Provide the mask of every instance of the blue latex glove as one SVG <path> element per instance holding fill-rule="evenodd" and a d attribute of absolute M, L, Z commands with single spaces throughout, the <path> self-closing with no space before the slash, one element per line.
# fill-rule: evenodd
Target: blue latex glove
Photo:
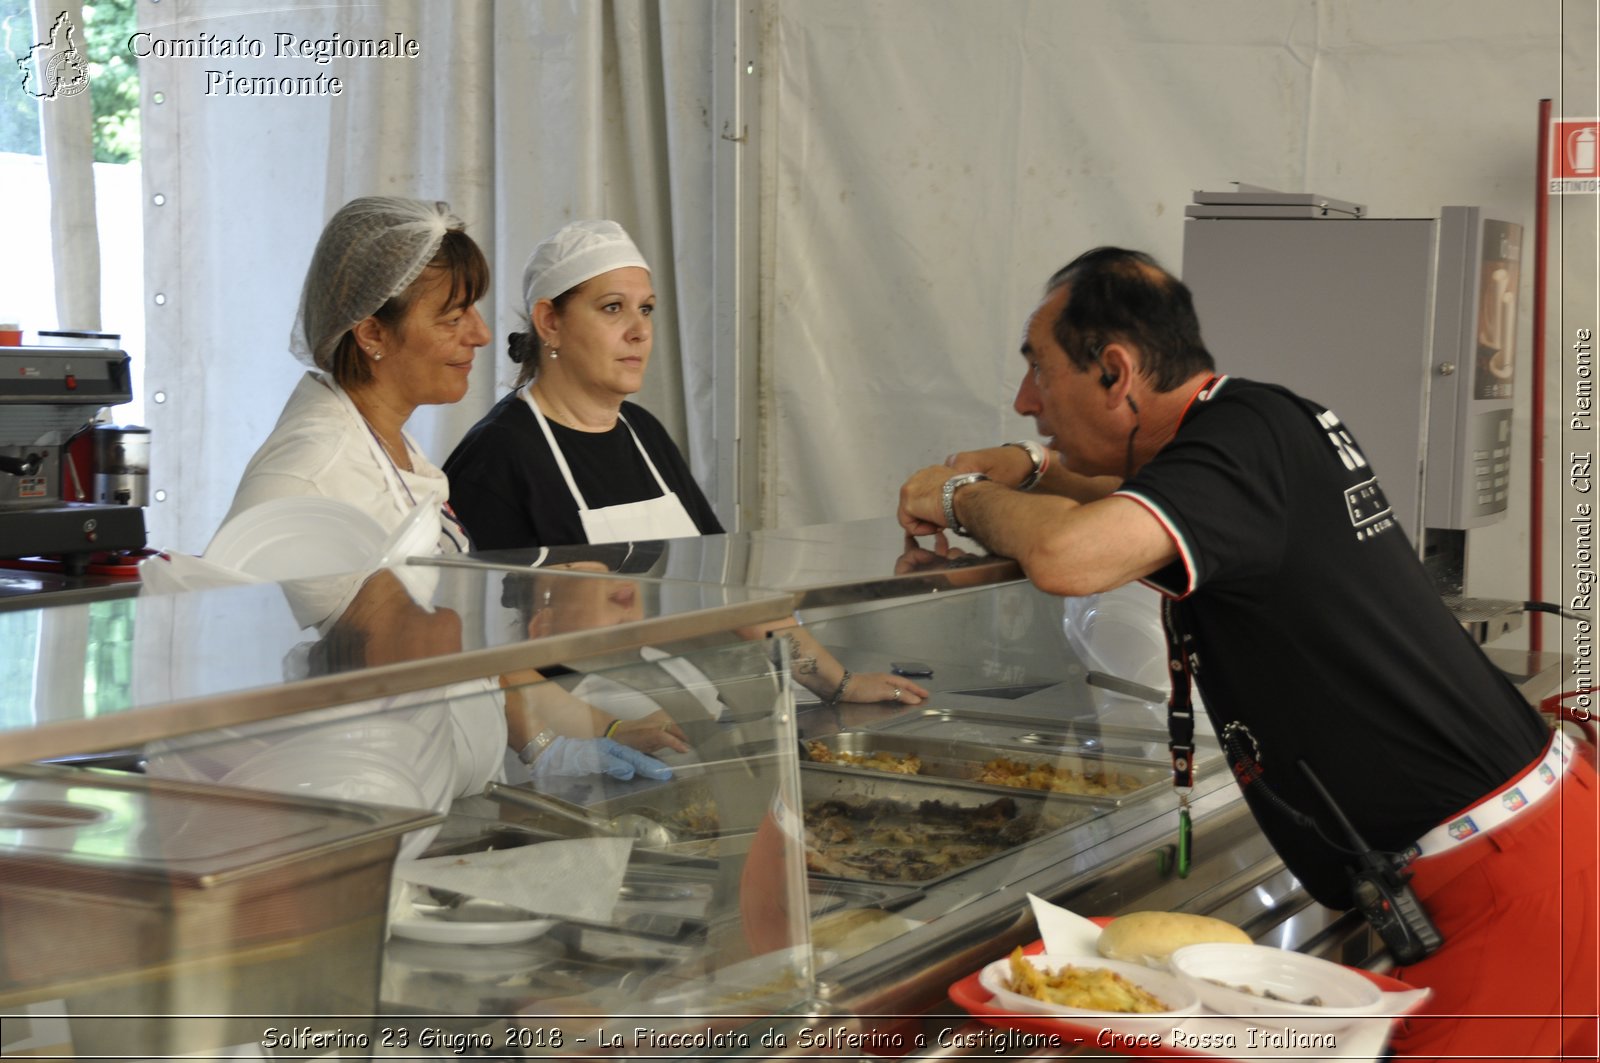
<path fill-rule="evenodd" d="M 621 780 L 631 779 L 637 774 L 656 781 L 672 778 L 672 771 L 669 766 L 654 758 L 608 738 L 580 739 L 558 736 L 533 764 L 532 775 L 535 780 L 552 776 L 580 776 L 604 773 Z"/>

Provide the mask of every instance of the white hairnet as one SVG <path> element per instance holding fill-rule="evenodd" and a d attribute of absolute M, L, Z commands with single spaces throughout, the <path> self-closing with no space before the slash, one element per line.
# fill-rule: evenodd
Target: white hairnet
<path fill-rule="evenodd" d="M 608 220 L 578 220 L 568 224 L 537 246 L 525 266 L 523 281 L 526 308 L 530 314 L 535 303 L 542 299 L 551 299 L 591 278 L 618 268 L 635 266 L 650 270 L 648 265 L 630 237 L 618 223 Z"/>
<path fill-rule="evenodd" d="M 331 372 L 333 353 L 343 335 L 411 284 L 437 252 L 447 231 L 465 228 L 445 202 L 428 202 L 400 197 L 379 196 L 356 198 L 338 210 L 324 227 L 308 269 L 290 342 L 292 351 L 299 361 Z"/>

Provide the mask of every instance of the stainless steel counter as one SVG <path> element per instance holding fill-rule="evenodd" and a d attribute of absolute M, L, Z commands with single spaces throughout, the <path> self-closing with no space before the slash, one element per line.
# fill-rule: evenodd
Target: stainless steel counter
<path fill-rule="evenodd" d="M 0 763 L 85 752 L 556 663 L 588 664 L 628 696 L 647 696 L 684 726 L 694 751 L 676 758 L 679 787 L 600 779 L 569 780 L 562 795 L 611 814 L 649 808 L 658 816 L 715 809 L 720 823 L 705 840 L 676 819 L 682 850 L 632 852 L 610 924 L 568 920 L 534 940 L 465 946 L 390 939 L 378 1007 L 385 1028 L 491 1034 L 502 1049 L 509 1014 L 518 1028 L 563 1029 L 551 1015 L 583 1013 L 572 1034 L 648 1024 L 745 1031 L 757 1056 L 792 1054 L 760 1043 L 760 1033 L 822 1021 L 871 1032 L 913 1016 L 959 1024 L 944 999 L 950 984 L 1036 934 L 1025 896 L 1031 892 L 1093 916 L 1152 907 L 1221 914 L 1274 945 L 1363 951 L 1337 922 L 1303 896 L 1253 825 L 1214 744 L 1203 741 L 1195 795 L 1195 869 L 1186 879 L 1173 871 L 1175 803 L 1169 787 L 1150 785 L 974 864 L 921 882 L 823 881 L 807 872 L 797 828 L 765 829 L 809 800 L 807 782 L 820 773 L 797 762 L 795 738 L 861 733 L 990 745 L 1009 756 L 1085 755 L 1161 761 L 1165 746 L 1160 705 L 1091 682 L 1091 668 L 1063 640 L 1063 602 L 1018 582 L 1014 562 L 912 554 L 891 520 L 843 526 L 606 548 L 604 556 L 501 554 L 410 566 L 437 583 L 384 615 L 404 633 L 445 632 L 436 641 L 383 638 L 375 648 L 410 645 L 396 660 L 377 659 L 365 639 L 342 640 L 310 624 L 303 590 L 267 585 L 128 602 L 127 630 L 114 638 L 139 681 L 105 704 L 83 702 L 85 662 L 52 652 L 52 639 L 84 638 L 87 605 L 39 612 L 37 660 L 69 660 L 64 675 L 25 694 L 0 691 Z M 883 671 L 899 660 L 932 665 L 927 706 L 821 705 L 768 666 L 783 644 L 730 640 L 729 629 L 781 619 L 800 607 L 813 634 L 854 671 Z M 440 855 L 543 843 L 572 833 L 480 798 L 466 798 L 439 837 Z M 869 950 L 810 948 L 806 920 L 853 907 L 876 908 L 902 921 Z M 773 940 L 752 938 L 751 905 L 778 896 L 786 905 Z M 902 606 L 857 611 L 851 606 L 893 595 L 908 596 Z M 549 608 L 540 638 L 528 638 L 530 610 Z M 1045 798 L 1046 809 L 1082 811 L 1079 797 Z M 639 654 L 642 646 L 665 646 L 679 666 Z M 619 611 L 610 589 L 627 584 L 631 606 Z M 605 572 L 550 570 L 580 560 Z M 548 1055 L 550 1045 L 528 1044 L 523 1055 Z"/>
<path fill-rule="evenodd" d="M 136 596 L 141 588 L 137 578 L 93 575 L 72 576 L 61 572 L 31 570 L 0 565 L 0 611 L 23 610 L 119 599 Z"/>

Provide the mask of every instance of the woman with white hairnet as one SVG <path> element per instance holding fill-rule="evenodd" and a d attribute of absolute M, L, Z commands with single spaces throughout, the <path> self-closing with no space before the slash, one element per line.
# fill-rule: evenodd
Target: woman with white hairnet
<path fill-rule="evenodd" d="M 492 338 L 475 305 L 488 289 L 489 269 L 483 254 L 445 204 L 390 197 L 365 197 L 348 202 L 327 223 L 312 256 L 290 342 L 297 359 L 312 367 L 296 387 L 271 434 L 247 466 L 227 518 L 273 498 L 316 495 L 348 501 L 393 531 L 423 499 L 433 498 L 443 517 L 439 548 L 450 553 L 466 549 L 466 538 L 448 507 L 446 479 L 402 430 L 418 405 L 455 403 L 466 395 L 475 352 Z"/>
<path fill-rule="evenodd" d="M 458 402 L 465 395 L 476 350 L 491 337 L 475 305 L 489 287 L 488 261 L 446 204 L 393 197 L 364 197 L 345 204 L 327 223 L 313 253 L 290 342 L 296 357 L 313 367 L 296 386 L 272 432 L 248 464 L 227 519 L 276 499 L 319 495 L 351 504 L 392 533 L 420 507 L 437 507 L 438 551 L 456 553 L 470 548 L 466 534 L 449 508 L 447 480 L 402 429 L 417 406 Z M 541 773 L 666 777 L 671 771 L 652 757 L 593 734 L 607 726 L 593 709 L 548 683 L 538 693 L 519 689 L 509 700 L 493 679 L 331 712 L 338 724 L 298 717 L 266 739 L 253 732 L 193 736 L 162 749 L 150 759 L 153 773 L 198 775 L 264 788 L 341 795 L 405 805 L 447 806 L 449 798 L 475 793 L 500 773 L 508 741 L 523 750 L 536 735 Z M 395 649 L 394 623 L 416 611 L 396 578 L 379 572 L 331 616 L 309 617 L 323 634 L 353 626 L 386 634 L 361 641 L 372 652 Z M 430 753 L 395 756 L 373 745 L 362 775 L 342 770 L 350 751 L 352 708 L 399 728 Z M 282 746 L 291 731 L 301 755 L 284 756 Z"/>
<path fill-rule="evenodd" d="M 521 368 L 513 390 L 467 433 L 444 464 L 452 486 L 451 501 L 480 550 L 668 539 L 723 532 L 719 521 L 663 425 L 627 398 L 641 389 L 652 349 L 656 298 L 648 265 L 624 228 L 610 219 L 572 221 L 537 246 L 524 268 L 523 287 L 529 330 L 509 336 L 508 354 Z M 853 675 L 797 625 L 789 628 L 795 678 L 829 703 L 894 701 L 915 706 L 929 693 L 917 683 L 887 674 Z"/>

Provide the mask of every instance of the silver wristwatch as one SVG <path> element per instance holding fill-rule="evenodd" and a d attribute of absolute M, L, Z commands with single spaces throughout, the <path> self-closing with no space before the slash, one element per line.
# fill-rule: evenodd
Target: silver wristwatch
<path fill-rule="evenodd" d="M 959 535 L 966 536 L 970 533 L 957 519 L 954 507 L 954 494 L 960 488 L 976 482 L 990 479 L 985 474 L 978 472 L 970 472 L 953 476 L 946 481 L 943 487 L 941 501 L 947 529 Z"/>
<path fill-rule="evenodd" d="M 1023 449 L 1029 456 L 1032 466 L 1031 470 L 1017 486 L 1017 490 L 1028 491 L 1035 487 L 1043 475 L 1048 463 L 1046 449 L 1039 443 L 1033 440 L 1025 439 L 1002 444 Z"/>

